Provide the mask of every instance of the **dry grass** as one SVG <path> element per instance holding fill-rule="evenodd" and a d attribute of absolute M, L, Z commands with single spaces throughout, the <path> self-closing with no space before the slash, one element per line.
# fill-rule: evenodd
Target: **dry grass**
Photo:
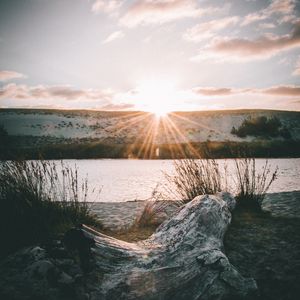
<path fill-rule="evenodd" d="M 178 201 L 164 200 L 152 199 L 154 200 L 148 200 L 140 216 L 138 216 L 134 224 L 135 227 L 140 228 L 144 228 L 150 226 L 150 227 L 159 225 L 165 220 L 169 218 L 183 203 L 182 201 Z"/>
<path fill-rule="evenodd" d="M 88 191 L 87 179 L 80 182 L 78 176 L 77 168 L 72 168 L 62 163 L 58 169 L 54 162 L 38 161 L 8 161 L 0 163 L 0 202 L 1 206 L 0 215 L 0 227 L 3 231 L 2 240 L 3 246 L 0 255 L 33 242 L 43 241 L 56 236 L 62 233 L 71 227 L 79 223 L 94 224 L 98 223 L 95 217 L 91 215 L 87 201 L 88 197 L 96 191 Z"/>
<path fill-rule="evenodd" d="M 166 212 L 172 205 L 174 213 L 177 210 L 187 201 L 191 200 L 198 195 L 207 194 L 214 194 L 220 191 L 228 190 L 227 176 L 228 177 L 226 163 L 222 170 L 215 160 L 197 160 L 187 159 L 182 160 L 174 161 L 175 169 L 175 175 L 166 174 L 169 183 L 171 188 L 164 190 L 164 193 L 158 191 L 159 187 L 158 185 L 153 192 L 152 199 L 148 200 L 142 213 L 136 220 L 133 226 L 128 229 L 106 232 L 115 237 L 126 241 L 133 242 L 148 238 L 162 221 L 171 215 Z M 261 170 L 257 170 L 256 165 L 255 158 L 235 159 L 235 171 L 231 174 L 234 178 L 235 187 L 230 187 L 238 192 L 236 198 L 239 207 L 243 207 L 250 208 L 249 213 L 252 212 L 251 207 L 260 210 L 260 203 L 268 189 L 277 177 L 278 168 L 272 172 L 267 159 Z M 174 195 L 174 199 L 178 199 L 178 195 L 185 201 L 160 200 L 163 199 L 168 199 L 170 194 Z"/>
<path fill-rule="evenodd" d="M 168 199 L 167 194 L 160 189 L 160 185 L 158 183 L 152 192 L 152 196 L 146 201 L 146 204 L 142 212 L 136 219 L 132 227 L 139 228 L 156 227 L 162 223 L 163 221 L 167 219 L 185 203 L 180 200 L 173 201 Z"/>
<path fill-rule="evenodd" d="M 174 195 L 174 199 L 178 199 L 178 197 L 184 201 L 189 201 L 195 198 L 196 196 L 206 194 L 214 194 L 218 192 L 227 190 L 226 174 L 227 170 L 226 165 L 222 171 L 221 171 L 220 167 L 217 162 L 213 159 L 204 159 L 198 160 L 192 159 L 174 160 L 175 174 L 165 174 L 165 175 L 170 187 L 166 192 L 170 195 Z"/>
<path fill-rule="evenodd" d="M 271 171 L 271 167 L 267 159 L 261 170 L 257 170 L 256 164 L 256 160 L 253 158 L 245 158 L 243 159 L 236 159 L 235 162 L 235 181 L 237 192 L 236 198 L 238 206 L 244 207 L 252 207 L 260 209 L 260 205 L 266 193 L 269 189 L 271 185 L 276 179 L 278 175 L 278 169 L 276 166 L 275 170 Z"/>

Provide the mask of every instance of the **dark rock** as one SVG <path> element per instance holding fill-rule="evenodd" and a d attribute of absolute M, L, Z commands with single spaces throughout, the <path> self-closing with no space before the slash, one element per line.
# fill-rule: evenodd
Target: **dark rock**
<path fill-rule="evenodd" d="M 87 233 L 80 228 L 72 228 L 66 233 L 64 237 L 63 242 L 68 250 L 75 251 L 77 251 L 79 257 L 82 270 L 86 272 L 91 270 L 92 269 L 91 260 L 92 257 L 91 252 L 91 247 L 95 245 L 95 242 L 93 238 Z"/>

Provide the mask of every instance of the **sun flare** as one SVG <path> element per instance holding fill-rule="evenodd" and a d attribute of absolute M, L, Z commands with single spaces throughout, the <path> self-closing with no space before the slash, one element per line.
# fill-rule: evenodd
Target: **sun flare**
<path fill-rule="evenodd" d="M 162 117 L 166 115 L 172 111 L 172 107 L 177 96 L 177 93 L 175 87 L 175 82 L 168 80 L 160 80 L 147 80 L 140 82 L 137 89 L 138 101 L 137 107 L 142 110 L 150 112 L 154 114 L 158 117 Z"/>

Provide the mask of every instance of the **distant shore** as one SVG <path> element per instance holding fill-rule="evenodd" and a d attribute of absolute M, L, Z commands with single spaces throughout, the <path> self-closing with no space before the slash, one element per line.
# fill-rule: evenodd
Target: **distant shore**
<path fill-rule="evenodd" d="M 148 112 L 70 110 L 0 109 L 0 159 L 95 159 L 99 158 L 170 159 L 188 157 L 197 158 L 201 157 L 218 158 L 252 157 L 261 158 L 295 158 L 300 157 L 300 112 L 268 110 L 232 110 L 208 111 L 170 112 L 167 116 L 159 118 Z"/>
<path fill-rule="evenodd" d="M 102 142 L 96 139 L 63 139 L 51 137 L 15 136 L 7 136 L 2 142 L 0 146 L 0 159 L 4 160 L 19 159 L 93 159 L 101 158 L 122 159 L 178 159 L 187 157 L 196 158 L 229 158 L 244 157 L 267 158 L 300 158 L 300 140 L 260 140 L 249 142 L 240 142 L 226 141 L 222 142 L 216 141 L 195 142 L 175 144 L 150 144 L 146 146 L 139 144 L 118 144 L 106 142 Z M 151 152 L 144 149 L 153 149 Z"/>

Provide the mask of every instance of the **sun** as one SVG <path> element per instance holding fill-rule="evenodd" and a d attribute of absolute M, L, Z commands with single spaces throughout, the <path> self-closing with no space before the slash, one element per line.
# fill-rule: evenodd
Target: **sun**
<path fill-rule="evenodd" d="M 137 107 L 142 110 L 150 112 L 154 114 L 158 117 L 163 117 L 167 115 L 171 111 L 177 96 L 176 93 L 175 84 L 173 81 L 164 79 L 153 79 L 151 80 L 146 80 L 139 83 L 137 89 Z"/>
<path fill-rule="evenodd" d="M 153 111 L 148 111 L 151 112 L 154 114 L 155 114 L 156 117 L 161 118 L 166 116 L 170 111 L 161 109 L 156 109 Z"/>

